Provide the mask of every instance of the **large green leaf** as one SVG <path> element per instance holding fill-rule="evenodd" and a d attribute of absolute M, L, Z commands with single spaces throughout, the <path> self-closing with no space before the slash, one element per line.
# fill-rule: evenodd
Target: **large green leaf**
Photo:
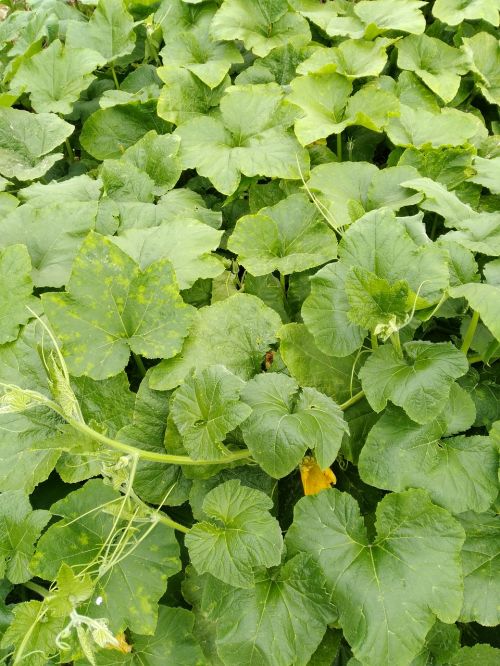
<path fill-rule="evenodd" d="M 41 113 L 36 114 L 16 109 L 0 107 L 0 174 L 8 178 L 13 177 L 23 181 L 40 177 L 48 171 L 63 155 L 59 152 L 55 153 L 51 152 L 68 138 L 74 130 L 73 126 L 53 114 Z"/>
<path fill-rule="evenodd" d="M 193 368 L 202 369 L 210 365 L 219 364 L 246 380 L 259 372 L 271 345 L 276 343 L 276 334 L 281 325 L 279 315 L 253 295 L 238 293 L 229 298 L 202 309 L 196 318 L 190 333 L 185 342 L 180 355 L 170 360 L 163 361 L 153 369 L 151 376 L 151 387 L 160 390 L 174 388 L 179 385 Z"/>
<path fill-rule="evenodd" d="M 160 260 L 150 265 L 145 271 L 141 271 L 136 263 L 108 239 L 97 234 L 89 234 L 75 260 L 66 293 L 44 294 L 42 298 L 47 316 L 62 344 L 71 372 L 77 376 L 84 374 L 96 379 L 102 379 L 116 374 L 126 366 L 131 351 L 152 358 L 169 358 L 179 352 L 193 318 L 192 309 L 183 303 L 178 291 L 171 264 L 168 260 Z"/>
<path fill-rule="evenodd" d="M 159 135 L 153 130 L 146 134 L 136 143 L 128 148 L 122 157 L 148 175 L 155 184 L 153 191 L 155 195 L 160 196 L 164 194 L 175 186 L 182 172 L 178 156 L 179 142 L 173 135 Z"/>
<path fill-rule="evenodd" d="M 478 284 L 468 283 L 450 289 L 450 295 L 454 298 L 465 297 L 472 309 L 477 311 L 485 325 L 496 339 L 500 341 L 500 287 L 487 284 Z"/>
<path fill-rule="evenodd" d="M 433 343 L 422 341 L 415 341 L 404 344 L 402 357 L 392 345 L 386 344 L 373 351 L 359 373 L 362 386 L 369 403 L 376 412 L 382 411 L 386 406 L 388 400 L 403 408 L 410 418 L 419 423 L 427 423 L 437 416 L 446 403 L 453 381 L 468 372 L 468 363 L 465 355 L 450 343 Z"/>
<path fill-rule="evenodd" d="M 270 567 L 280 564 L 283 544 L 280 525 L 269 512 L 273 505 L 272 500 L 262 492 L 240 484 L 239 480 L 230 480 L 216 487 L 207 494 L 203 503 L 203 512 L 209 517 L 207 521 L 197 523 L 190 531 L 185 540 L 192 562 L 198 573 L 209 573 L 218 579 L 234 587 L 253 588 L 259 573 L 255 571 L 257 567 Z"/>
<path fill-rule="evenodd" d="M 473 162 L 474 175 L 470 176 L 468 180 L 479 184 L 489 189 L 493 194 L 500 194 L 500 157 L 485 159 L 476 155 Z"/>
<path fill-rule="evenodd" d="M 448 45 L 439 39 L 423 34 L 409 36 L 397 43 L 398 55 L 398 66 L 404 70 L 414 71 L 430 89 L 438 95 L 446 103 L 450 102 L 458 92 L 462 75 L 467 73 L 469 69 L 469 64 L 465 53 Z"/>
<path fill-rule="evenodd" d="M 280 478 L 287 475 L 297 466 L 308 449 L 313 449 L 321 469 L 332 465 L 339 450 L 343 435 L 348 429 L 340 409 L 332 399 L 313 388 L 300 388 L 292 378 L 280 374 L 272 373 L 260 375 L 249 381 L 242 392 L 241 399 L 253 408 L 251 416 L 241 425 L 243 437 L 254 458 L 264 470 L 274 478 Z"/>
<path fill-rule="evenodd" d="M 380 38 L 373 41 L 348 39 L 342 42 L 338 46 L 329 48 L 317 48 L 311 56 L 297 67 L 298 74 L 321 73 L 335 72 L 349 79 L 362 78 L 379 75 L 383 69 L 387 61 L 386 49 L 392 42 L 384 38 Z"/>
<path fill-rule="evenodd" d="M 71 493 L 51 507 L 51 513 L 62 518 L 48 529 L 39 541 L 32 566 L 37 575 L 51 581 L 64 561 L 78 573 L 98 566 L 99 572 L 92 598 L 85 609 L 91 617 L 107 617 L 113 631 L 119 631 L 128 626 L 132 631 L 143 634 L 153 634 L 157 622 L 158 602 L 165 591 L 168 577 L 180 570 L 179 547 L 172 529 L 158 523 L 152 531 L 144 523 L 124 537 L 125 543 L 117 542 L 119 553 L 116 563 L 111 557 L 99 563 L 99 555 L 112 532 L 115 520 L 112 513 L 106 513 L 104 504 L 117 502 L 121 495 L 98 479 L 89 481 L 81 488 Z M 117 528 L 124 527 L 124 519 L 117 521 Z M 102 597 L 102 604 L 94 603 L 97 597 Z"/>
<path fill-rule="evenodd" d="M 171 408 L 172 417 L 182 437 L 185 448 L 194 459 L 222 458 L 227 450 L 223 443 L 225 436 L 243 422 L 252 412 L 249 406 L 239 401 L 239 395 L 244 386 L 244 382 L 220 365 L 216 365 L 204 369 L 186 380 L 173 397 Z"/>
<path fill-rule="evenodd" d="M 484 20 L 498 27 L 499 23 L 499 8 L 497 2 L 490 0 L 475 0 L 465 3 L 461 0 L 436 0 L 433 5 L 432 10 L 433 15 L 441 21 L 450 25 L 455 26 L 467 20 Z"/>
<path fill-rule="evenodd" d="M 71 48 L 64 46 L 59 40 L 55 40 L 50 46 L 23 63 L 10 83 L 13 90 L 22 90 L 30 93 L 31 104 L 36 112 L 51 112 L 63 114 L 69 114 L 72 110 L 74 102 L 78 100 L 80 93 L 88 87 L 95 77 L 92 73 L 98 66 L 104 64 L 105 60 L 98 52 L 85 48 Z"/>
<path fill-rule="evenodd" d="M 306 328 L 304 324 L 290 323 L 282 327 L 277 334 L 280 340 L 280 352 L 284 362 L 293 378 L 302 386 L 310 386 L 331 397 L 339 404 L 349 399 L 352 393 L 359 389 L 359 384 L 354 375 L 356 359 L 353 355 L 342 358 L 337 358 L 324 354 L 316 345 L 313 337 Z"/>
<path fill-rule="evenodd" d="M 368 26 L 374 25 L 380 32 L 388 30 L 393 30 L 415 34 L 423 33 L 425 29 L 425 19 L 420 9 L 425 3 L 421 0 L 362 0 L 354 6 L 355 14 Z"/>
<path fill-rule="evenodd" d="M 198 278 L 211 278 L 221 274 L 224 268 L 220 260 L 211 252 L 219 246 L 222 233 L 199 221 L 179 216 L 175 219 L 163 221 L 162 226 L 128 230 L 113 239 L 114 243 L 129 255 L 144 269 L 152 263 L 161 259 L 167 259 L 171 262 L 181 289 L 188 289 Z"/>
<path fill-rule="evenodd" d="M 308 155 L 287 128 L 293 119 L 283 106 L 283 91 L 276 83 L 255 86 L 251 85 L 235 86 L 227 89 L 220 102 L 221 118 L 200 117 L 187 122 L 177 128 L 175 134 L 181 137 L 180 159 L 184 168 L 196 168 L 200 175 L 209 178 L 218 191 L 228 195 L 236 192 L 242 173 L 246 176 L 263 176 L 293 179 L 298 179 L 308 171 Z"/>
<path fill-rule="evenodd" d="M 226 0 L 216 14 L 212 22 L 211 31 L 214 38 L 220 40 L 231 40 L 238 39 L 242 41 L 247 49 L 252 50 L 256 55 L 264 57 L 273 49 L 288 43 L 297 47 L 307 44 L 310 40 L 311 36 L 307 21 L 299 15 L 290 11 L 286 0 L 253 0 L 249 3 L 242 0 Z"/>
<path fill-rule="evenodd" d="M 500 623 L 500 612 L 498 606 L 498 600 L 500 593 L 500 538 L 498 517 L 492 510 L 481 514 L 470 512 L 459 515 L 458 519 L 465 531 L 466 538 L 462 551 L 462 558 L 464 574 L 464 601 L 460 617 L 461 622 L 475 622 L 488 626 L 494 626 Z"/>
<path fill-rule="evenodd" d="M 50 512 L 43 510 L 32 511 L 29 500 L 22 492 L 0 493 L 0 575 L 15 583 L 21 583 L 30 579 L 32 574 L 29 568 L 29 563 L 34 552 L 34 544 L 50 518 Z"/>
<path fill-rule="evenodd" d="M 400 409 L 389 407 L 369 433 L 359 458 L 360 475 L 366 483 L 382 488 L 399 491 L 414 487 L 425 488 L 434 501 L 454 513 L 472 510 L 480 512 L 487 510 L 497 495 L 497 474 L 498 458 L 491 438 L 480 436 L 464 437 L 466 436 L 446 437 L 448 409 L 424 426 L 411 421 Z"/>
<path fill-rule="evenodd" d="M 337 250 L 337 242 L 335 234 L 326 223 L 316 208 L 305 195 L 295 193 L 273 206 L 262 208 L 257 214 L 240 217 L 228 242 L 228 249 L 238 255 L 238 261 L 253 275 L 264 275 L 277 270 L 283 275 L 306 270 L 325 263 L 335 258 Z"/>
<path fill-rule="evenodd" d="M 67 28 L 66 41 L 70 49 L 89 48 L 101 54 L 107 62 L 113 62 L 122 56 L 129 54 L 133 51 L 136 39 L 134 31 L 134 22 L 127 10 L 123 0 L 100 0 L 88 23 L 70 21 Z"/>
<path fill-rule="evenodd" d="M 387 495 L 377 506 L 375 529 L 377 534 L 373 542 L 368 539 L 364 522 L 356 502 L 349 494 L 332 489 L 301 499 L 295 506 L 294 521 L 287 535 L 286 544 L 291 555 L 298 551 L 311 554 L 323 570 L 339 613 L 339 622 L 355 656 L 362 662 L 375 666 L 406 665 L 418 654 L 436 617 L 447 623 L 455 622 L 460 612 L 463 589 L 460 560 L 460 552 L 464 539 L 463 529 L 445 510 L 433 505 L 424 491 L 415 490 Z"/>
<path fill-rule="evenodd" d="M 213 578 L 206 581 L 203 591 L 201 610 L 214 625 L 217 652 L 226 666 L 306 666 L 322 638 L 328 622 L 332 620 L 333 610 L 330 605 L 322 573 L 313 560 L 304 554 L 299 554 L 279 568 L 259 571 L 256 575 L 255 586 L 251 589 L 240 589 L 223 584 Z M 240 620 L 235 624 L 235 613 Z"/>
<path fill-rule="evenodd" d="M 29 319 L 31 315 L 27 308 L 37 308 L 37 300 L 32 296 L 33 284 L 31 277 L 31 261 L 26 247 L 22 245 L 13 245 L 0 251 L 0 281 L 2 285 L 2 290 L 0 294 L 0 345 L 17 339 L 20 326 L 24 325 Z"/>
<path fill-rule="evenodd" d="M 464 42 L 465 48 L 472 60 L 472 70 L 477 76 L 477 86 L 487 101 L 493 104 L 500 104 L 500 74 L 499 70 L 500 56 L 500 41 L 490 34 L 486 32 L 480 32 L 469 38 L 464 38 Z"/>

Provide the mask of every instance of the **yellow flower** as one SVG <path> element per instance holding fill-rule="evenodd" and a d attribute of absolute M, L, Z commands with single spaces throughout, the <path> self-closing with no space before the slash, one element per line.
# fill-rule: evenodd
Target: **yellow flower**
<path fill-rule="evenodd" d="M 332 484 L 336 484 L 336 478 L 332 470 L 329 468 L 322 470 L 319 466 L 315 458 L 311 456 L 305 456 L 299 466 L 304 492 L 305 495 L 313 495 L 319 493 L 321 490 L 330 488 Z"/>

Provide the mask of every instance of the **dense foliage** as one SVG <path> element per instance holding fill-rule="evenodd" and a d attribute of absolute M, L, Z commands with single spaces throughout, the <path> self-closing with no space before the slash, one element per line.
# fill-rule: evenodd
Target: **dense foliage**
<path fill-rule="evenodd" d="M 500 94 L 499 0 L 33 0 L 0 5 L 0 279 L 0 660 L 11 665 L 272 666 L 454 666 L 499 664 L 494 628 L 499 622 L 498 450 L 500 441 Z"/>

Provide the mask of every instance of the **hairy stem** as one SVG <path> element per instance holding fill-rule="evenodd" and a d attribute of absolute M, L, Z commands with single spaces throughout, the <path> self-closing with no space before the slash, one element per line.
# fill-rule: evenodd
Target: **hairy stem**
<path fill-rule="evenodd" d="M 361 390 L 353 396 L 348 400 L 340 405 L 340 410 L 344 411 L 364 398 L 365 394 L 364 391 Z"/>
<path fill-rule="evenodd" d="M 28 581 L 22 584 L 22 586 L 34 592 L 40 596 L 40 597 L 44 598 L 50 593 L 47 589 L 40 585 L 32 581 Z"/>
<path fill-rule="evenodd" d="M 399 333 L 400 332 L 396 331 L 390 337 L 392 343 L 397 353 L 401 358 L 403 357 L 403 353 L 400 340 Z"/>
<path fill-rule="evenodd" d="M 461 351 L 465 354 L 467 353 L 469 349 L 471 344 L 479 321 L 479 312 L 474 311 L 470 322 L 464 337 L 463 342 L 461 347 Z"/>

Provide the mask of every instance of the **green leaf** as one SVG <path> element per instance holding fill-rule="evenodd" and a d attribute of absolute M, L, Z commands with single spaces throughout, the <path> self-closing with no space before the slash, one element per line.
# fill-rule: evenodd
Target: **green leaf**
<path fill-rule="evenodd" d="M 425 19 L 420 9 L 425 3 L 420 0 L 363 0 L 355 5 L 354 9 L 355 13 L 368 27 L 375 26 L 378 31 L 393 30 L 415 34 L 423 33 L 425 29 Z"/>
<path fill-rule="evenodd" d="M 55 40 L 45 49 L 28 60 L 23 62 L 10 84 L 12 90 L 21 90 L 29 92 L 31 103 L 36 112 L 51 112 L 63 114 L 71 113 L 74 103 L 95 78 L 92 72 L 99 66 L 103 65 L 105 60 L 100 54 L 87 48 L 69 48 L 63 45 L 59 40 Z"/>
<path fill-rule="evenodd" d="M 63 156 L 61 152 L 55 153 L 51 152 L 68 138 L 74 130 L 73 126 L 52 114 L 41 113 L 35 114 L 20 110 L 0 107 L 0 174 L 8 178 L 14 177 L 22 181 L 30 180 L 42 176 Z"/>
<path fill-rule="evenodd" d="M 186 289 L 192 286 L 198 278 L 211 278 L 221 274 L 224 269 L 223 263 L 210 251 L 216 250 L 219 245 L 222 233 L 205 224 L 194 219 L 179 217 L 164 222 L 160 226 L 143 229 L 130 229 L 113 238 L 113 242 L 137 262 L 143 271 L 155 261 L 167 259 L 171 262 L 181 289 Z"/>
<path fill-rule="evenodd" d="M 135 262 L 108 239 L 97 234 L 89 234 L 75 260 L 66 293 L 43 294 L 42 300 L 49 320 L 61 342 L 71 372 L 76 376 L 84 374 L 96 379 L 103 379 L 116 374 L 126 366 L 131 351 L 149 358 L 169 358 L 179 352 L 192 320 L 192 311 L 180 298 L 170 262 L 162 259 L 150 265 L 145 271 L 141 271 Z"/>
<path fill-rule="evenodd" d="M 169 125 L 156 116 L 156 103 L 146 103 L 132 102 L 104 109 L 100 109 L 91 114 L 82 127 L 79 139 L 84 150 L 94 157 L 99 160 L 120 158 L 126 149 L 132 146 L 150 131 L 154 130 L 160 134 L 168 130 Z"/>
<path fill-rule="evenodd" d="M 20 326 L 24 325 L 32 316 L 27 308 L 37 309 L 37 300 L 32 296 L 33 284 L 31 277 L 31 264 L 29 255 L 25 245 L 12 245 L 0 251 L 0 281 L 2 285 L 2 291 L 0 295 L 0 345 L 17 339 Z"/>
<path fill-rule="evenodd" d="M 172 401 L 171 410 L 172 417 L 183 439 L 183 443 L 190 456 L 196 459 L 212 459 L 223 458 L 227 450 L 223 443 L 225 436 L 243 422 L 251 413 L 250 407 L 239 401 L 239 395 L 244 386 L 244 382 L 220 365 L 216 365 L 207 368 L 188 378 L 175 393 Z"/>
<path fill-rule="evenodd" d="M 472 70 L 476 75 L 476 84 L 479 89 L 486 100 L 493 104 L 500 104 L 500 75 L 499 71 L 500 55 L 500 42 L 492 35 L 486 32 L 481 32 L 469 38 L 464 38 L 464 47 L 472 61 Z"/>
<path fill-rule="evenodd" d="M 132 17 L 127 11 L 123 0 L 100 0 L 88 23 L 70 21 L 67 28 L 66 43 L 70 49 L 89 48 L 99 53 L 108 62 L 113 62 L 122 56 L 130 54 L 134 49 L 136 38 L 134 31 L 134 23 Z"/>
<path fill-rule="evenodd" d="M 255 55 L 263 57 L 275 48 L 287 44 L 299 47 L 308 44 L 311 38 L 311 34 L 306 20 L 298 14 L 290 11 L 286 0 L 261 0 L 249 4 L 243 0 L 225 0 L 222 6 L 215 15 L 211 25 L 211 33 L 214 38 L 220 40 L 241 40 L 248 50 L 252 50 Z"/>
<path fill-rule="evenodd" d="M 131 632 L 130 643 L 133 647 L 133 651 L 128 654 L 121 654 L 114 650 L 103 650 L 99 652 L 98 657 L 99 666 L 116 666 L 124 664 L 131 666 L 157 666 L 161 663 L 167 663 L 171 666 L 202 666 L 206 664 L 197 640 L 193 633 L 194 616 L 191 612 L 183 608 L 173 608 L 160 605 L 158 615 L 158 623 L 153 636 L 145 636 Z M 88 661 L 76 661 L 75 666 L 87 666 Z"/>
<path fill-rule="evenodd" d="M 468 180 L 472 182 L 477 183 L 489 189 L 493 194 L 500 194 L 500 157 L 485 159 L 476 155 L 473 161 L 473 167 L 475 171 L 474 175 L 469 177 Z"/>
<path fill-rule="evenodd" d="M 386 344 L 373 351 L 359 373 L 363 390 L 369 403 L 376 412 L 382 411 L 386 406 L 388 400 L 403 408 L 410 418 L 418 423 L 427 423 L 437 416 L 446 403 L 453 381 L 468 372 L 468 363 L 465 355 L 450 343 L 433 343 L 422 341 L 414 341 L 404 344 L 402 358 L 392 345 Z"/>
<path fill-rule="evenodd" d="M 138 448 L 165 454 L 165 447 L 164 442 L 169 411 L 168 394 L 155 391 L 149 388 L 149 373 L 141 383 L 136 396 L 132 422 L 122 427 L 116 435 L 117 439 Z M 179 466 L 139 460 L 134 480 L 134 491 L 144 500 L 155 504 L 178 505 L 186 501 L 191 484 L 189 480 L 185 479 Z"/>
<path fill-rule="evenodd" d="M 321 352 L 329 356 L 342 357 L 350 356 L 362 343 L 367 331 L 352 322 L 348 315 L 350 307 L 345 288 L 345 282 L 349 270 L 340 262 L 328 265 L 316 273 L 311 279 L 311 294 L 305 299 L 302 309 L 302 316 L 308 331 L 313 335 L 315 343 Z"/>
<path fill-rule="evenodd" d="M 178 125 L 190 120 L 199 116 L 214 115 L 218 112 L 218 106 L 224 90 L 231 84 L 229 76 L 224 77 L 217 87 L 211 88 L 194 74 L 188 70 L 170 66 L 158 67 L 157 74 L 165 84 L 160 93 L 158 100 L 157 112 L 159 117 Z"/>
<path fill-rule="evenodd" d="M 449 292 L 452 298 L 456 298 L 465 297 L 471 308 L 478 312 L 483 322 L 496 339 L 500 341 L 500 288 L 496 286 L 485 284 L 474 284 L 470 283 L 451 288 Z"/>
<path fill-rule="evenodd" d="M 441 21 L 449 25 L 455 26 L 467 20 L 485 20 L 498 28 L 499 23 L 499 9 L 496 2 L 492 2 L 492 0 L 475 0 L 465 3 L 460 0 L 436 0 L 432 8 L 433 15 Z"/>
<path fill-rule="evenodd" d="M 196 118 L 179 126 L 174 134 L 181 137 L 180 157 L 183 168 L 196 168 L 200 175 L 209 178 L 218 191 L 229 195 L 235 192 L 242 176 L 263 176 L 292 179 L 298 179 L 308 171 L 308 155 L 287 128 L 292 121 L 283 104 L 283 90 L 276 84 L 270 83 L 263 85 L 233 86 L 226 91 L 220 103 L 221 119 L 206 117 Z"/>
<path fill-rule="evenodd" d="M 62 287 L 69 278 L 72 263 L 84 239 L 90 230 L 95 228 L 98 207 L 96 201 L 78 202 L 72 200 L 58 203 L 41 202 L 34 205 L 30 202 L 19 207 L 0 221 L 0 244 L 9 246 L 23 243 L 31 257 L 33 283 L 38 287 Z"/>
<path fill-rule="evenodd" d="M 347 39 L 335 47 L 327 48 L 317 48 L 311 56 L 297 67 L 298 74 L 321 73 L 335 72 L 349 79 L 362 78 L 379 75 L 383 69 L 387 61 L 386 49 L 392 42 L 384 38 L 380 38 L 373 41 Z"/>
<path fill-rule="evenodd" d="M 446 103 L 451 102 L 458 92 L 462 75 L 467 73 L 469 69 L 468 59 L 464 52 L 450 46 L 441 40 L 424 34 L 408 36 L 397 43 L 398 55 L 398 65 L 401 69 L 415 72 L 424 83 Z"/>
<path fill-rule="evenodd" d="M 31 666 L 45 666 L 49 657 L 56 652 L 55 639 L 64 626 L 64 619 L 47 613 L 46 607 L 39 601 L 30 601 L 16 604 L 12 610 L 14 618 L 4 635 L 1 644 L 3 648 L 14 647 L 15 658 L 24 661 Z"/>
<path fill-rule="evenodd" d="M 177 138 L 171 135 L 159 135 L 153 130 L 144 135 L 138 142 L 128 148 L 122 157 L 148 175 L 155 184 L 153 192 L 155 196 L 161 196 L 174 187 L 182 172 L 178 156 L 179 142 Z"/>
<path fill-rule="evenodd" d="M 322 469 L 330 466 L 336 457 L 344 434 L 348 429 L 340 409 L 332 399 L 312 388 L 300 388 L 294 380 L 284 375 L 272 373 L 260 375 L 249 381 L 242 392 L 241 399 L 253 408 L 253 412 L 241 426 L 243 437 L 253 457 L 264 470 L 274 478 L 281 478 L 287 475 L 297 466 L 308 449 L 313 449 L 319 465 Z"/>
<path fill-rule="evenodd" d="M 256 214 L 241 217 L 237 222 L 234 230 L 228 242 L 228 249 L 238 255 L 238 261 L 253 275 L 264 275 L 277 270 L 282 274 L 288 274 L 309 269 L 327 262 L 336 257 L 337 243 L 335 234 L 325 222 L 314 205 L 302 194 L 294 194 L 272 206 L 263 208 Z"/>
<path fill-rule="evenodd" d="M 167 30 L 164 34 L 164 45 L 160 53 L 164 65 L 176 67 L 182 67 L 188 70 L 198 77 L 201 81 L 212 89 L 222 83 L 232 65 L 243 63 L 243 57 L 234 43 L 223 43 L 215 41 L 210 37 L 209 31 L 213 16 L 213 12 L 207 12 L 200 15 L 196 23 L 185 30 Z"/>
<path fill-rule="evenodd" d="M 208 573 L 234 587 L 253 588 L 256 578 L 255 568 L 276 566 L 280 563 L 283 544 L 279 523 L 269 512 L 273 505 L 272 500 L 259 490 L 249 488 L 240 484 L 239 480 L 231 480 L 216 487 L 207 494 L 203 503 L 203 510 L 210 520 L 197 523 L 190 531 L 185 540 L 192 562 L 198 573 Z"/>
<path fill-rule="evenodd" d="M 359 472 L 364 481 L 377 487 L 398 491 L 418 486 L 428 491 L 434 502 L 457 514 L 467 510 L 486 511 L 497 495 L 497 456 L 492 441 L 487 437 L 480 436 L 464 437 L 444 437 L 447 429 L 447 409 L 427 424 L 419 425 L 409 419 L 401 410 L 389 407 L 369 433 L 359 459 Z"/>
<path fill-rule="evenodd" d="M 480 662 L 483 666 L 496 666 L 500 657 L 500 650 L 487 644 L 477 644 L 471 647 L 463 647 L 455 654 L 450 662 L 450 666 L 474 666 Z"/>
<path fill-rule="evenodd" d="M 462 551 L 462 557 L 464 576 L 464 602 L 460 617 L 461 622 L 477 622 L 482 625 L 489 626 L 496 626 L 500 621 L 500 612 L 498 606 L 498 600 L 500 592 L 500 537 L 498 519 L 492 510 L 481 514 L 470 512 L 459 515 L 458 519 L 465 531 L 466 538 Z"/>
<path fill-rule="evenodd" d="M 218 653 L 226 666 L 289 666 L 293 664 L 306 666 L 325 633 L 326 625 L 332 618 L 333 614 L 321 571 L 307 555 L 299 554 L 280 568 L 256 573 L 255 587 L 251 589 L 241 589 L 222 584 L 213 578 L 208 580 L 203 591 L 202 610 L 214 624 L 216 634 L 215 641 Z M 235 612 L 238 612 L 240 621 L 235 624 Z"/>
<path fill-rule="evenodd" d="M 168 578 L 180 570 L 179 547 L 172 529 L 158 523 L 151 532 L 146 523 L 139 524 L 134 532 L 129 530 L 111 548 L 110 554 L 101 561 L 99 555 L 113 531 L 115 519 L 112 513 L 107 513 L 103 504 L 117 502 L 121 495 L 98 479 L 87 482 L 82 488 L 70 493 L 51 507 L 51 512 L 63 518 L 51 526 L 40 539 L 32 566 L 37 575 L 51 581 L 56 575 L 63 562 L 79 572 L 98 566 L 100 575 L 97 581 L 92 598 L 85 607 L 85 612 L 92 617 L 107 617 L 114 632 L 123 630 L 127 626 L 133 631 L 143 634 L 153 634 L 157 619 L 157 603 L 165 591 Z M 116 529 L 126 526 L 126 521 L 122 519 L 117 521 Z M 102 605 L 94 603 L 97 597 L 102 597 Z"/>
<path fill-rule="evenodd" d="M 339 227 L 346 226 L 362 216 L 365 212 L 384 207 L 397 211 L 401 207 L 420 202 L 421 195 L 416 195 L 401 184 L 406 180 L 418 175 L 412 167 L 391 167 L 380 171 L 372 164 L 364 162 L 350 162 L 338 163 L 332 162 L 314 168 L 307 184 L 311 191 L 318 196 L 322 210 L 326 212 L 332 226 Z"/>
<path fill-rule="evenodd" d="M 245 380 L 260 372 L 265 356 L 271 345 L 276 343 L 276 333 L 281 325 L 279 315 L 257 298 L 248 294 L 238 293 L 199 311 L 189 335 L 186 340 L 180 355 L 170 360 L 163 361 L 152 370 L 150 385 L 153 389 L 164 390 L 178 386 L 192 369 L 200 370 L 208 366 L 216 364 L 224 365 L 227 369 Z"/>
<path fill-rule="evenodd" d="M 351 393 L 359 389 L 359 385 L 354 375 L 354 369 L 356 361 L 355 356 L 349 356 L 342 358 L 337 358 L 324 354 L 316 345 L 313 337 L 304 324 L 290 323 L 282 327 L 277 334 L 280 340 L 280 352 L 284 362 L 293 378 L 302 386 L 310 386 L 331 397 L 340 405 L 351 397 Z"/>
<path fill-rule="evenodd" d="M 21 491 L 0 494 L 0 575 L 15 583 L 21 583 L 30 579 L 32 574 L 29 568 L 29 563 L 34 552 L 34 544 L 50 518 L 50 512 L 42 510 L 32 511 L 29 500 Z"/>
<path fill-rule="evenodd" d="M 332 489 L 301 499 L 295 506 L 294 521 L 287 535 L 286 544 L 291 554 L 298 551 L 311 554 L 322 569 L 331 589 L 332 599 L 339 611 L 339 622 L 355 656 L 362 662 L 374 664 L 408 664 L 419 652 L 436 617 L 447 623 L 454 622 L 459 615 L 463 589 L 460 561 L 460 551 L 464 538 L 463 530 L 447 511 L 432 504 L 424 491 L 415 490 L 387 495 L 378 505 L 375 525 L 377 536 L 370 542 L 356 502 L 349 494 Z M 411 633 L 407 630 L 411 620 Z"/>
<path fill-rule="evenodd" d="M 397 146 L 421 148 L 434 148 L 465 145 L 478 131 L 478 120 L 473 116 L 457 109 L 445 107 L 438 113 L 434 113 L 421 108 L 415 109 L 401 103 L 399 116 L 390 118 L 386 129 L 389 139 Z"/>

